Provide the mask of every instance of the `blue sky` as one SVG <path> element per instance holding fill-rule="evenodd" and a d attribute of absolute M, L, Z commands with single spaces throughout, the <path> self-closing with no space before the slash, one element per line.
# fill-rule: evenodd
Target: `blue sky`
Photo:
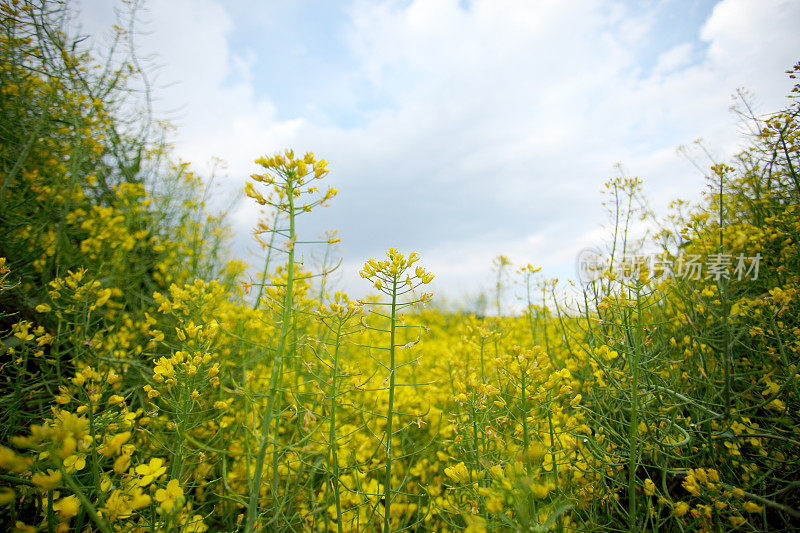
<path fill-rule="evenodd" d="M 492 258 L 503 253 L 518 267 L 532 262 L 548 276 L 572 277 L 577 251 L 602 239 L 605 220 L 600 189 L 621 162 L 627 174 L 644 177 L 649 201 L 661 213 L 674 198 L 697 199 L 703 186 L 702 176 L 675 148 L 701 138 L 718 158 L 729 157 L 743 145 L 730 100 L 737 87 L 748 88 L 757 110 L 768 113 L 784 105 L 791 85 L 784 72 L 800 58 L 800 2 L 783 0 L 659 1 L 633 2 L 497 0 L 334 1 L 150 0 L 139 17 L 137 44 L 141 55 L 155 54 L 159 68 L 156 109 L 175 124 L 176 155 L 204 170 L 213 156 L 228 162 L 218 195 L 226 200 L 240 192 L 256 158 L 289 147 L 312 151 L 330 161 L 330 182 L 341 191 L 330 207 L 304 220 L 310 238 L 328 228 L 339 228 L 344 265 L 339 283 L 356 295 L 368 289 L 355 273 L 363 262 L 393 246 L 421 252 L 422 260 L 436 275 L 437 292 L 456 299 L 488 287 Z M 229 214 L 236 236 L 235 251 L 255 262 L 250 231 L 259 216 L 256 207 L 242 199 Z M 104 0 L 76 0 L 84 30 L 98 35 L 114 21 L 110 2 Z"/>

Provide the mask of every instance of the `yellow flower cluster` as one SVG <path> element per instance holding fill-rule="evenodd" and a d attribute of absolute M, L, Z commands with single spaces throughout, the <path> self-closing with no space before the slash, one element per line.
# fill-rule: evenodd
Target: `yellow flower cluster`
<path fill-rule="evenodd" d="M 401 294 L 412 291 L 422 285 L 430 283 L 435 276 L 420 266 L 411 271 L 412 265 L 419 260 L 419 255 L 415 252 L 411 252 L 407 258 L 395 248 L 389 248 L 386 260 L 369 259 L 359 273 L 361 277 L 372 281 L 374 288 L 391 296 L 399 290 Z M 420 303 L 429 303 L 433 293 L 423 293 L 419 298 Z"/>

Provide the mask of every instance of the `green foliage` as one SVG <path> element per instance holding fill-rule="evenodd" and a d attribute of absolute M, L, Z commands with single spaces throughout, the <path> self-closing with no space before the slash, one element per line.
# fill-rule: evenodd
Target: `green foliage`
<path fill-rule="evenodd" d="M 556 283 L 536 278 L 537 269 L 529 265 L 517 272 L 525 289 L 526 308 L 515 316 L 502 306 L 512 276 L 507 258 L 498 256 L 492 278 L 495 318 L 418 308 L 433 296 L 418 291 L 432 279 L 414 252 L 367 260 L 361 274 L 380 295 L 360 300 L 328 292 L 329 248 L 319 272 L 303 264 L 304 247 L 335 244 L 338 240 L 304 241 L 301 215 L 334 198 L 336 189 L 317 190 L 328 168 L 311 154 L 296 158 L 292 150 L 256 161 L 265 169 L 245 190 L 266 211 L 256 230 L 266 256 L 257 282 L 242 283 L 242 264 L 226 260 L 223 218 L 208 215 L 201 201 L 202 182 L 183 164 L 171 164 L 163 135 L 132 88 L 148 86 L 125 32 L 118 29 L 110 58 L 97 68 L 96 55 L 66 31 L 69 10 L 57 1 L 0 3 L 0 413 L 0 530 L 343 531 L 788 530 L 800 519 L 800 466 L 798 356 L 800 349 L 800 191 L 798 145 L 799 85 L 787 109 L 764 118 L 744 114 L 756 133 L 749 148 L 731 162 L 710 167 L 707 197 L 697 206 L 676 203 L 668 219 L 656 222 L 641 194 L 641 180 L 621 178 L 609 182 L 609 208 L 614 225 L 606 265 L 572 309 L 553 297 Z M 663 229 L 634 243 L 629 229 L 638 216 Z M 696 277 L 681 273 L 692 256 L 718 265 Z M 657 263 L 633 255 L 641 249 L 658 249 Z M 679 271 L 669 277 L 661 271 L 666 264 Z"/>

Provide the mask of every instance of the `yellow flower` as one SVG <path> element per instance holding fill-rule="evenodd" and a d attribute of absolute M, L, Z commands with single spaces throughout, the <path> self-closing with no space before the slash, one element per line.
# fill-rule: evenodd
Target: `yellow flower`
<path fill-rule="evenodd" d="M 176 508 L 182 506 L 185 501 L 184 493 L 177 479 L 173 479 L 168 482 L 166 489 L 157 489 L 155 496 L 156 500 L 161 503 L 158 510 L 163 513 L 170 513 Z"/>
<path fill-rule="evenodd" d="M 52 490 L 56 488 L 60 485 L 62 478 L 61 472 L 50 469 L 48 469 L 46 474 L 38 472 L 31 477 L 32 482 L 44 490 Z"/>
<path fill-rule="evenodd" d="M 98 452 L 107 457 L 112 457 L 121 453 L 121 447 L 131 438 L 131 432 L 123 432 L 115 435 L 106 441 L 105 445 L 99 448 Z"/>
<path fill-rule="evenodd" d="M 14 502 L 16 494 L 11 488 L 7 487 L 0 487 L 0 506 L 9 504 Z"/>
<path fill-rule="evenodd" d="M 684 502 L 679 502 L 674 505 L 673 513 L 677 516 L 683 516 L 689 511 L 690 507 L 688 503 Z"/>
<path fill-rule="evenodd" d="M 683 483 L 683 487 L 690 493 L 695 496 L 700 496 L 701 492 L 701 487 L 699 486 L 697 478 L 694 470 L 690 469 L 686 479 Z M 702 472 L 702 470 L 698 470 L 698 474 Z"/>
<path fill-rule="evenodd" d="M 759 513 L 763 511 L 763 506 L 760 506 L 755 503 L 751 501 L 748 501 L 743 504 L 742 508 L 747 512 L 752 513 Z"/>
<path fill-rule="evenodd" d="M 61 520 L 66 520 L 77 515 L 80 509 L 80 503 L 76 495 L 71 495 L 61 499 L 53 504 L 53 509 L 57 511 Z"/>
<path fill-rule="evenodd" d="M 187 533 L 202 533 L 207 532 L 208 528 L 203 522 L 203 516 L 196 514 L 192 516 L 190 521 L 182 524 L 183 528 L 181 530 Z"/>
<path fill-rule="evenodd" d="M 467 518 L 467 526 L 464 531 L 464 533 L 486 533 L 487 529 L 486 527 L 485 520 L 480 517 L 475 516 Z"/>
<path fill-rule="evenodd" d="M 120 474 L 126 471 L 130 465 L 131 459 L 131 454 L 122 454 L 116 459 L 114 463 L 113 468 L 115 472 Z"/>
<path fill-rule="evenodd" d="M 86 462 L 84 457 L 80 455 L 71 455 L 64 460 L 64 466 L 68 473 L 73 473 L 81 470 L 86 467 Z"/>
<path fill-rule="evenodd" d="M 469 472 L 464 462 L 461 462 L 456 465 L 446 468 L 445 469 L 445 474 L 456 482 L 459 483 L 465 483 L 469 481 Z"/>
<path fill-rule="evenodd" d="M 6 469 L 14 473 L 21 473 L 30 468 L 33 462 L 33 458 L 29 458 L 18 455 L 12 450 L 4 446 L 0 446 L 0 468 Z"/>
<path fill-rule="evenodd" d="M 492 496 L 486 500 L 486 507 L 489 512 L 497 514 L 501 513 L 503 509 L 503 504 L 500 498 L 496 496 Z"/>
<path fill-rule="evenodd" d="M 21 521 L 16 521 L 14 529 L 14 533 L 37 533 L 37 527 L 28 525 Z"/>
<path fill-rule="evenodd" d="M 149 495 L 143 493 L 140 487 L 128 488 L 125 490 L 113 490 L 106 501 L 106 505 L 103 510 L 103 514 L 110 517 L 112 521 L 119 518 L 127 518 L 136 510 L 151 504 L 151 499 Z"/>
<path fill-rule="evenodd" d="M 729 520 L 734 527 L 738 527 L 745 523 L 746 521 L 747 520 L 743 517 L 739 516 L 731 516 L 730 515 Z"/>
<path fill-rule="evenodd" d="M 537 498 L 541 499 L 546 497 L 554 486 L 553 486 L 552 482 L 546 482 L 544 483 L 534 483 L 530 485 L 530 489 L 532 494 Z"/>
<path fill-rule="evenodd" d="M 150 460 L 149 464 L 140 464 L 135 469 L 135 473 L 142 476 L 138 482 L 139 486 L 143 487 L 148 485 L 154 481 L 157 478 L 166 472 L 166 467 L 163 466 L 163 459 L 159 458 L 154 458 Z"/>
<path fill-rule="evenodd" d="M 138 487 L 129 490 L 130 499 L 129 506 L 134 510 L 142 508 L 150 505 L 151 501 L 151 497 L 147 494 L 143 493 L 142 489 Z"/>
<path fill-rule="evenodd" d="M 644 481 L 644 488 L 646 495 L 650 496 L 654 496 L 656 488 L 654 482 L 650 479 L 649 478 Z"/>
<path fill-rule="evenodd" d="M 107 400 L 108 404 L 111 405 L 115 405 L 124 403 L 124 398 L 118 395 L 111 395 Z"/>

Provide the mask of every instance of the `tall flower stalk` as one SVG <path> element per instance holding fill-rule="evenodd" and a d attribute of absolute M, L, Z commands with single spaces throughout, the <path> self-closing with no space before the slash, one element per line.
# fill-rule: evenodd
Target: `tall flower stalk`
<path fill-rule="evenodd" d="M 390 531 L 391 507 L 394 491 L 392 487 L 392 439 L 394 435 L 394 429 L 396 374 L 399 367 L 396 357 L 396 351 L 399 346 L 396 341 L 401 309 L 429 302 L 433 293 L 424 293 L 417 298 L 412 296 L 413 300 L 403 302 L 403 296 L 414 295 L 414 291 L 422 285 L 430 283 L 434 276 L 418 266 L 412 271 L 412 265 L 420 259 L 417 253 L 413 251 L 407 259 L 393 247 L 387 253 L 388 259 L 379 261 L 375 259 L 368 260 L 360 273 L 361 277 L 372 281 L 375 288 L 389 297 L 390 301 L 381 304 L 389 307 L 390 311 L 388 315 L 382 315 L 389 319 L 389 363 L 386 367 L 389 373 L 388 382 L 388 405 L 386 415 L 386 427 L 384 439 L 384 445 L 386 460 L 384 490 L 384 532 Z"/>
<path fill-rule="evenodd" d="M 266 452 L 271 440 L 270 435 L 277 399 L 281 386 L 281 378 L 290 330 L 293 319 L 295 272 L 295 246 L 297 242 L 296 217 L 319 205 L 323 205 L 337 194 L 336 189 L 328 188 L 326 193 L 319 195 L 319 189 L 313 184 L 328 174 L 325 159 L 316 160 L 312 153 L 308 153 L 302 158 L 295 158 L 293 150 L 287 150 L 284 155 L 278 155 L 268 158 L 261 158 L 255 161 L 267 171 L 263 174 L 253 174 L 254 182 L 263 183 L 270 188 L 266 197 L 256 190 L 251 181 L 247 183 L 245 192 L 259 204 L 270 206 L 277 214 L 278 226 L 269 229 L 283 241 L 283 251 L 287 253 L 286 268 L 286 283 L 280 315 L 280 329 L 269 381 L 266 407 L 262 417 L 261 438 L 256 457 L 255 471 L 251 482 L 247 510 L 246 532 L 253 531 L 258 514 L 258 499 L 260 492 Z M 308 202 L 301 202 L 302 195 L 311 196 L 312 200 Z M 280 453 L 275 449 L 274 454 Z"/>

